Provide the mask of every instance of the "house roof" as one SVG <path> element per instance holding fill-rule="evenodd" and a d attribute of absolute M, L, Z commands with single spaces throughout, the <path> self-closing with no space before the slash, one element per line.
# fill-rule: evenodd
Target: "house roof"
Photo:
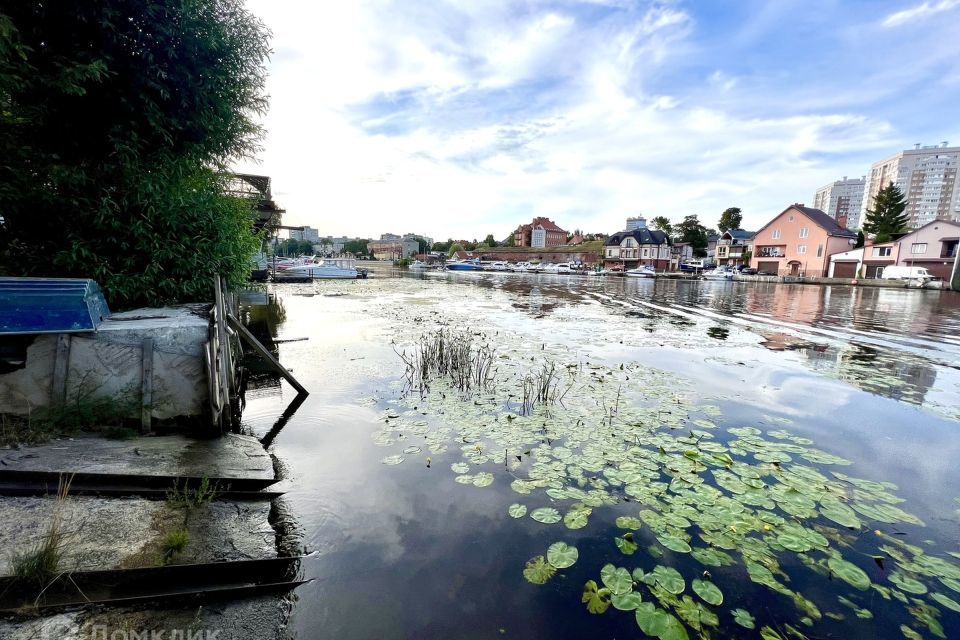
<path fill-rule="evenodd" d="M 934 220 L 916 229 L 893 240 L 893 242 L 898 242 L 903 240 L 910 236 L 915 234 L 924 229 L 932 225 L 940 224 L 941 225 L 948 225 L 959 230 L 960 230 L 960 223 L 948 220 L 941 220 Z M 944 238 L 940 240 L 945 240 L 949 238 Z"/>
<path fill-rule="evenodd" d="M 748 240 L 752 238 L 755 234 L 755 232 L 751 232 L 740 229 L 729 229 L 720 236 L 723 237 L 729 235 L 731 239 L 738 240 Z"/>
<path fill-rule="evenodd" d="M 610 235 L 605 243 L 605 246 L 619 246 L 624 239 L 631 236 L 641 245 L 655 245 L 670 244 L 669 238 L 665 232 L 657 230 L 651 230 L 647 228 L 640 228 L 629 231 L 623 231 Z"/>
<path fill-rule="evenodd" d="M 856 238 L 857 234 L 853 231 L 840 226 L 836 220 L 821 210 L 809 207 L 799 204 L 793 204 L 785 209 L 757 231 L 754 235 L 758 234 L 790 210 L 795 210 L 801 213 L 818 226 L 825 230 L 830 236 L 834 236 Z"/>
<path fill-rule="evenodd" d="M 566 233 L 566 231 L 561 228 L 548 218 L 544 217 L 535 217 L 531 224 L 532 227 L 541 226 L 546 231 L 553 231 Z"/>

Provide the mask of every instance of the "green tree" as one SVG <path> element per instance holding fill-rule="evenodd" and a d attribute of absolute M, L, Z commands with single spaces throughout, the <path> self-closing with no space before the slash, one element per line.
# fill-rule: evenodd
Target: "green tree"
<path fill-rule="evenodd" d="M 721 234 L 728 230 L 735 229 L 739 229 L 742 222 L 742 213 L 740 208 L 736 207 L 729 207 L 721 215 L 718 224 L 718 228 Z"/>
<path fill-rule="evenodd" d="M 858 230 L 855 248 L 860 248 L 864 246 L 865 242 L 865 238 L 863 230 Z"/>
<path fill-rule="evenodd" d="M 92 2 L 48 2 L 26 0 L 6 4 L 0 17 L 0 212 L 0 267 L 12 274 L 91 277 L 99 281 L 114 308 L 212 298 L 212 274 L 219 273 L 238 286 L 249 274 L 249 258 L 260 245 L 252 230 L 252 202 L 228 196 L 223 172 L 234 159 L 253 156 L 262 134 L 256 119 L 266 111 L 265 62 L 268 52 L 266 28 L 236 0 L 169 0 L 147 3 L 107 0 Z"/>
<path fill-rule="evenodd" d="M 687 215 L 682 222 L 674 226 L 674 236 L 679 240 L 683 242 L 689 242 L 693 250 L 695 256 L 702 257 L 706 255 L 706 249 L 708 242 L 708 230 L 700 223 L 697 215 Z"/>
<path fill-rule="evenodd" d="M 453 239 L 449 239 L 445 242 L 436 242 L 433 244 L 432 251 L 443 252 L 447 252 L 453 244 Z"/>
<path fill-rule="evenodd" d="M 463 251 L 465 248 L 458 243 L 452 243 L 448 250 L 448 257 L 452 256 L 459 251 Z"/>
<path fill-rule="evenodd" d="M 654 217 L 651 221 L 651 226 L 656 230 L 663 231 L 669 235 L 673 235 L 673 228 L 670 220 L 663 215 Z"/>
<path fill-rule="evenodd" d="M 368 239 L 355 239 L 349 241 L 344 244 L 344 252 L 350 253 L 356 256 L 365 256 L 369 255 L 368 244 Z"/>
<path fill-rule="evenodd" d="M 874 206 L 872 210 L 868 209 L 862 226 L 865 233 L 872 234 L 876 243 L 888 242 L 893 234 L 900 233 L 907 230 L 909 221 L 908 216 L 904 213 L 906 206 L 905 196 L 897 186 L 890 182 L 887 186 L 880 189 L 874 199 Z"/>
<path fill-rule="evenodd" d="M 483 242 L 484 245 L 491 248 L 499 246 L 497 242 L 494 238 L 493 234 L 488 234 Z"/>

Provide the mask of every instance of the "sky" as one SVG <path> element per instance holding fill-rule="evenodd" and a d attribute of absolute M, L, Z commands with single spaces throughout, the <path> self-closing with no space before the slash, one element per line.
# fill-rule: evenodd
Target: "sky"
<path fill-rule="evenodd" d="M 727 206 L 743 209 L 743 227 L 753 231 L 794 202 L 812 204 L 815 189 L 843 176 L 862 177 L 872 162 L 916 144 L 960 143 L 960 0 L 731 0 L 644 2 L 621 0 L 494 2 L 482 0 L 316 1 L 248 0 L 248 7 L 273 33 L 268 85 L 271 109 L 262 121 L 267 131 L 257 163 L 237 163 L 237 170 L 272 176 L 274 199 L 285 209 L 284 224 L 314 226 L 324 235 L 378 237 L 382 233 L 417 233 L 441 239 L 505 238 L 520 224 L 545 215 L 567 230 L 610 233 L 623 229 L 627 216 L 666 216 L 675 222 L 692 213 L 712 227 Z"/>

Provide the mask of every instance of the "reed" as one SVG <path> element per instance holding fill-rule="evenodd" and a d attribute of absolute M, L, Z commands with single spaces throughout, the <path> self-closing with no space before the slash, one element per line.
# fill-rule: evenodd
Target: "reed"
<path fill-rule="evenodd" d="M 469 395 L 474 392 L 491 392 L 495 390 L 495 348 L 485 341 L 475 343 L 474 335 L 467 331 L 441 329 L 421 336 L 419 341 L 408 350 L 395 351 L 405 364 L 405 376 L 408 389 L 418 391 L 422 394 L 428 392 L 432 382 L 439 379 L 445 379 L 462 394 Z"/>

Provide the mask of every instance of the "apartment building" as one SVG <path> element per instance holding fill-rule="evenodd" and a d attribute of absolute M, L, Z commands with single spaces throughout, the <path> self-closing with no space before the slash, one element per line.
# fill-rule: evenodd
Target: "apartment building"
<path fill-rule="evenodd" d="M 872 165 L 867 175 L 860 215 L 861 222 L 868 209 L 872 209 L 877 191 L 892 182 L 904 192 L 907 204 L 906 211 L 912 228 L 919 228 L 936 220 L 960 220 L 960 184 L 957 180 L 957 170 L 960 165 L 960 147 L 949 147 L 945 140 L 940 145 L 924 146 L 916 144 L 914 149 L 901 151 Z"/>
<path fill-rule="evenodd" d="M 847 175 L 842 178 L 820 188 L 815 192 L 813 208 L 823 211 L 836 220 L 841 221 L 839 225 L 852 229 L 859 228 L 861 222 L 860 218 L 866 181 L 865 178 L 848 179 Z"/>

